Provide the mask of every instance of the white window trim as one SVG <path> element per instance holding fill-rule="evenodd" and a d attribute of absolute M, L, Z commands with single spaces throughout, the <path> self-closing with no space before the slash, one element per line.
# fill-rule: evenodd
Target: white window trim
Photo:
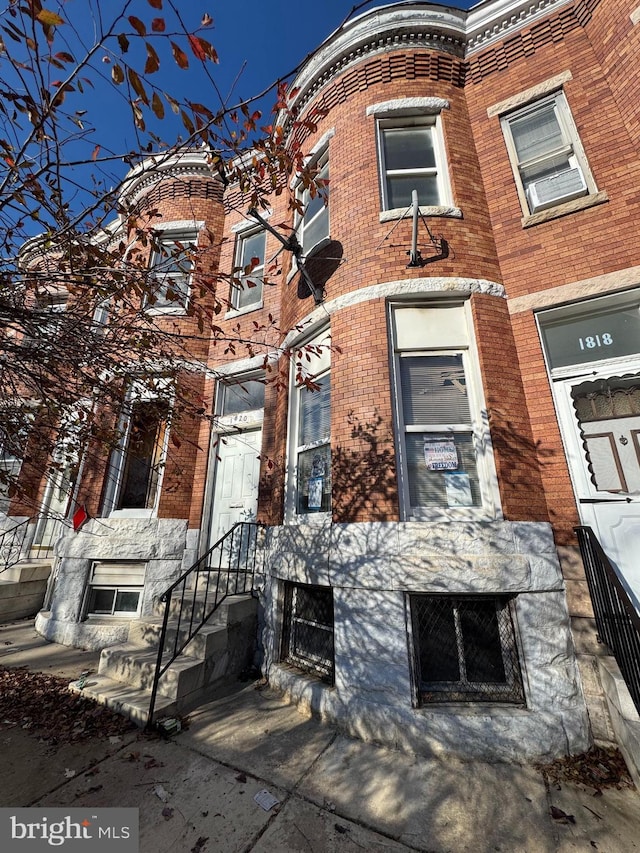
<path fill-rule="evenodd" d="M 161 241 L 169 241 L 190 244 L 197 248 L 200 232 L 204 225 L 204 221 L 184 220 L 178 220 L 164 223 L 154 224 L 152 229 L 159 237 Z M 191 301 L 193 273 L 194 263 L 187 277 L 184 303 L 173 305 L 158 306 L 145 303 L 144 309 L 148 314 L 157 315 L 186 315 Z M 169 278 L 179 278 L 182 274 L 167 273 L 163 277 L 158 276 L 158 281 L 163 281 Z M 155 253 L 152 249 L 149 261 L 149 272 L 151 273 L 153 268 L 151 264 Z"/>
<path fill-rule="evenodd" d="M 300 393 L 301 383 L 296 381 L 297 359 L 292 359 L 290 368 L 287 454 L 288 458 L 285 493 L 285 518 L 288 523 L 309 524 L 325 524 L 332 518 L 332 510 L 301 513 L 297 513 L 297 458 L 301 448 L 297 442 L 300 408 Z M 293 350 L 310 345 L 320 345 L 324 348 L 313 367 L 307 370 L 310 377 L 319 379 L 331 372 L 330 328 L 326 327 L 292 346 Z M 316 446 L 324 446 L 326 442 L 319 442 Z M 332 449 L 331 434 L 328 446 Z M 309 445 L 306 450 L 314 445 Z"/>
<path fill-rule="evenodd" d="M 241 259 L 243 242 L 248 238 L 260 233 L 264 234 L 265 240 L 263 264 L 257 267 L 258 273 L 248 277 L 261 280 L 260 299 L 238 308 L 233 304 L 239 297 L 240 292 L 237 287 L 231 285 L 230 301 L 232 306 L 225 314 L 225 319 L 233 318 L 262 308 L 264 304 L 264 278 L 267 261 L 266 249 L 267 245 L 267 231 L 259 224 L 246 222 L 241 224 L 245 227 L 232 229 L 236 236 L 234 248 L 234 268 L 237 272 L 237 277 L 242 281 L 245 277 L 241 270 L 242 264 Z"/>
<path fill-rule="evenodd" d="M 171 424 L 172 395 L 168 393 L 166 397 L 159 394 L 152 394 L 148 389 L 134 388 L 128 395 L 118 426 L 121 436 L 117 446 L 112 452 L 111 458 L 107 470 L 107 486 L 103 503 L 103 515 L 112 518 L 152 518 L 156 516 L 162 490 Z M 154 506 L 149 508 L 116 508 L 120 493 L 126 460 L 127 450 L 131 427 L 131 413 L 134 404 L 140 402 L 150 402 L 155 400 L 166 400 L 168 413 L 167 422 L 160 454 L 160 470 L 155 497 Z"/>
<path fill-rule="evenodd" d="M 420 205 L 420 210 L 426 215 L 461 216 L 461 212 L 453 205 L 451 187 L 440 111 L 428 110 L 418 111 L 408 108 L 404 110 L 389 111 L 376 115 L 376 129 L 380 199 L 381 206 L 380 221 L 402 218 L 407 212 L 407 208 L 392 208 L 388 206 L 387 189 L 387 171 L 384 161 L 383 133 L 386 128 L 418 127 L 431 127 L 436 165 L 432 171 L 435 173 L 440 205 Z M 409 170 L 405 172 L 416 172 L 425 170 Z"/>
<path fill-rule="evenodd" d="M 396 436 L 397 468 L 401 518 L 406 521 L 460 521 L 501 520 L 502 514 L 499 488 L 479 365 L 479 357 L 474 335 L 470 304 L 467 299 L 464 303 L 464 312 L 468 341 L 466 345 L 456 345 L 449 348 L 440 346 L 429 349 L 427 340 L 424 347 L 399 350 L 395 340 L 393 314 L 396 309 L 409 307 L 424 308 L 448 307 L 452 302 L 390 302 L 388 306 L 388 325 L 392 358 L 393 401 Z M 480 506 L 468 507 L 434 507 L 412 508 L 410 504 L 407 459 L 405 444 L 406 431 L 402 414 L 401 389 L 399 366 L 400 353 L 410 353 L 435 355 L 450 355 L 462 353 L 471 419 L 471 429 L 481 500 Z M 430 425 L 429 430 L 437 431 L 437 425 Z"/>
<path fill-rule="evenodd" d="M 525 227 L 608 200 L 606 194 L 599 193 L 588 163 L 587 158 L 564 91 L 561 89 L 544 94 L 540 97 L 531 97 L 529 91 L 522 94 L 519 107 L 503 113 L 493 112 L 500 116 L 501 125 L 519 200 L 523 214 L 522 225 Z M 583 195 L 572 198 L 559 198 L 557 202 L 547 207 L 532 211 L 529 206 L 524 183 L 520 170 L 520 166 L 511 130 L 511 121 L 552 103 L 555 105 L 557 118 L 566 142 L 566 149 L 569 156 L 569 162 L 573 161 L 573 167 L 580 170 L 587 190 Z M 502 103 L 513 104 L 514 100 Z"/>

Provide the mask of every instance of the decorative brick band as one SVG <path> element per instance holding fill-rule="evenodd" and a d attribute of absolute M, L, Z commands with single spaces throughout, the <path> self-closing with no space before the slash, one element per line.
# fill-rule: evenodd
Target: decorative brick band
<path fill-rule="evenodd" d="M 170 177 L 157 183 L 139 199 L 135 207 L 138 212 L 155 206 L 164 201 L 185 198 L 196 198 L 221 203 L 223 198 L 223 188 L 219 180 L 213 178 L 209 180 L 195 178 L 190 176 L 183 179 Z"/>
<path fill-rule="evenodd" d="M 567 34 L 586 25 L 590 22 L 593 12 L 602 0 L 580 0 L 573 6 L 567 7 L 535 24 L 528 29 L 521 31 L 475 56 L 468 63 L 468 78 L 471 83 L 478 83 L 494 72 L 504 70 L 515 61 L 531 55 L 546 45 L 563 41 Z"/>

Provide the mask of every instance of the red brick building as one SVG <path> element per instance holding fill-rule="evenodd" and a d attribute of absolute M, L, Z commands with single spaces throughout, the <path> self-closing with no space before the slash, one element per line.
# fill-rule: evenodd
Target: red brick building
<path fill-rule="evenodd" d="M 208 366 L 199 390 L 214 408 L 213 431 L 203 422 L 173 475 L 169 465 L 145 499 L 126 499 L 127 447 L 123 444 L 83 496 L 94 518 L 87 531 L 61 540 L 57 586 L 37 624 L 45 635 L 65 642 L 103 644 L 127 638 L 127 615 L 99 620 L 91 587 L 108 590 L 109 564 L 130 560 L 132 575 L 122 588 L 135 589 L 135 616 L 149 615 L 155 595 L 239 520 L 265 522 L 260 645 L 261 670 L 274 686 L 358 735 L 413 749 L 518 757 L 575 751 L 613 734 L 596 659 L 601 655 L 574 526 L 592 526 L 637 607 L 640 575 L 632 553 L 640 540 L 640 289 L 640 256 L 629 227 L 639 207 L 640 80 L 637 65 L 640 13 L 634 0 L 486 0 L 470 10 L 410 2 L 371 9 L 329 36 L 298 72 L 291 106 L 299 117 L 313 115 L 318 131 L 299 140 L 330 188 L 326 200 L 290 183 L 305 212 L 292 218 L 282 193 L 256 219 L 233 186 L 224 191 L 198 155 L 132 176 L 123 193 L 159 210 L 168 240 L 196 240 L 204 225 L 225 240 L 211 263 L 223 269 L 254 267 L 228 295 L 228 312 L 216 322 L 239 337 L 260 338 L 253 356 L 224 351 L 219 343 L 193 357 Z M 188 293 L 156 309 L 189 333 Z M 149 430 L 149 401 L 138 400 L 136 430 Z M 167 441 L 156 417 L 149 455 Z M 297 258 L 282 245 L 294 229 L 301 249 Z M 107 519 L 109 535 L 91 534 Z"/>

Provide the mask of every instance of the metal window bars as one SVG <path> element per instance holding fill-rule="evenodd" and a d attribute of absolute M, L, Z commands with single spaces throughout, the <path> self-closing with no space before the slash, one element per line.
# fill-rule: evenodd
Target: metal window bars
<path fill-rule="evenodd" d="M 416 594 L 410 596 L 416 672 L 419 701 L 423 704 L 450 702 L 498 702 L 524 704 L 525 698 L 508 598 L 502 597 L 461 596 L 457 597 Z"/>

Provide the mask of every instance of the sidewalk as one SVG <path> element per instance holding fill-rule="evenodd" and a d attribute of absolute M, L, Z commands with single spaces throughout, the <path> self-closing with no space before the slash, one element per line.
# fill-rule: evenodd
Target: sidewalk
<path fill-rule="evenodd" d="M 140 853 L 221 853 L 299 851 L 307 853 L 417 850 L 486 853 L 563 853 L 596 850 L 602 853 L 623 853 L 640 850 L 640 796 L 637 790 L 608 788 L 595 796 L 592 787 L 566 782 L 548 788 L 540 772 L 530 766 L 430 760 L 358 742 L 284 704 L 273 691 L 239 683 L 189 716 L 189 727 L 168 741 L 132 732 L 117 738 L 94 738 L 90 742 L 51 746 L 23 729 L 0 724 L 0 741 L 4 772 L 0 780 L 0 806 L 134 806 L 140 808 Z M 77 677 L 82 669 L 96 669 L 97 655 L 47 643 L 36 635 L 31 622 L 0 626 L 0 664 Z M 253 798 L 266 789 L 279 803 L 266 812 Z"/>

